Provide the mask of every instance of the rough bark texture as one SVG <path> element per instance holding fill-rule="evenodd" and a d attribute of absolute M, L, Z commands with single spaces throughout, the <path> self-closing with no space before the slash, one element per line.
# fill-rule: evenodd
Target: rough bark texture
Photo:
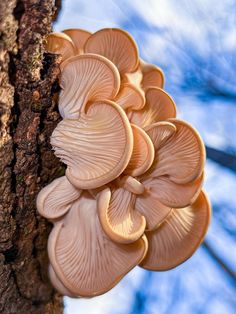
<path fill-rule="evenodd" d="M 58 57 L 44 53 L 43 46 L 45 35 L 51 31 L 52 20 L 55 15 L 56 7 L 53 0 L 0 0 L 0 7 L 0 313 L 61 313 L 61 298 L 56 295 L 49 282 L 47 276 L 48 261 L 46 249 L 47 239 L 51 226 L 37 214 L 35 204 L 36 195 L 43 186 L 62 174 L 64 170 L 52 152 L 49 142 L 50 135 L 60 118 L 56 108 L 56 100 L 57 78 L 59 72 Z"/>

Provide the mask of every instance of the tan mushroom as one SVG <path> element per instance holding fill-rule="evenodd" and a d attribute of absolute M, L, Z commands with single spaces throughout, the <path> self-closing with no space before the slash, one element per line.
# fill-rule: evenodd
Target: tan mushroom
<path fill-rule="evenodd" d="M 165 175 L 168 175 L 171 181 L 182 184 L 187 183 L 196 179 L 202 174 L 205 163 L 205 148 L 200 136 L 194 128 L 184 121 L 175 119 L 168 119 L 175 126 L 176 130 L 174 134 L 166 141 L 164 145 L 158 146 L 158 166 L 151 172 L 151 177 L 157 177 Z M 155 137 L 159 138 L 158 133 L 163 133 L 163 124 L 156 123 L 153 127 L 148 128 L 147 133 L 151 138 L 154 146 L 158 143 Z"/>
<path fill-rule="evenodd" d="M 125 111 L 130 110 L 135 110 L 135 111 L 139 110 L 143 108 L 145 104 L 145 95 L 143 91 L 139 88 L 138 88 L 134 85 L 126 83 L 122 83 L 121 86 L 120 90 L 118 94 L 115 98 L 116 103 L 120 105 Z"/>
<path fill-rule="evenodd" d="M 49 266 L 49 277 L 51 281 L 51 282 L 54 287 L 60 294 L 71 297 L 79 297 L 78 295 L 74 295 L 71 291 L 67 289 L 58 277 L 53 268 L 51 264 Z"/>
<path fill-rule="evenodd" d="M 144 217 L 138 212 L 134 210 L 135 200 L 134 194 L 127 190 L 122 187 L 114 187 L 111 191 L 111 199 L 108 207 L 100 206 L 98 208 L 99 218 L 103 229 L 109 237 L 114 241 L 120 243 L 131 243 L 139 239 L 144 233 L 146 225 L 146 221 Z"/>
<path fill-rule="evenodd" d="M 85 55 L 76 56 L 69 59 L 64 62 L 62 68 L 62 73 L 60 79 L 60 85 L 62 89 L 60 93 L 59 104 L 59 110 L 62 117 L 72 119 L 79 118 L 81 112 L 85 111 L 85 107 L 88 102 L 96 101 L 115 98 L 120 88 L 120 77 L 117 68 L 107 59 L 101 56 L 90 54 L 83 54 Z"/>
<path fill-rule="evenodd" d="M 79 29 L 65 29 L 67 30 L 63 30 L 63 34 L 64 33 L 70 37 L 73 42 L 75 47 L 76 47 L 76 54 L 80 54 L 83 53 L 83 49 L 84 45 L 87 40 L 91 35 L 91 33 L 85 30 Z"/>
<path fill-rule="evenodd" d="M 202 191 L 195 202 L 191 205 L 185 208 L 179 209 L 173 209 L 171 213 L 159 228 L 155 231 L 146 233 L 148 239 L 149 247 L 147 255 L 141 264 L 145 269 L 162 271 L 163 270 L 168 270 L 177 266 L 189 258 L 196 250 L 203 240 L 209 224 L 211 212 L 210 205 L 205 193 Z"/>
<path fill-rule="evenodd" d="M 52 33 L 48 35 L 46 39 L 46 50 L 49 52 L 53 53 L 60 54 L 62 58 L 62 62 L 71 57 L 75 55 L 76 51 L 76 47 L 74 46 L 73 42 L 69 36 L 63 33 Z"/>
<path fill-rule="evenodd" d="M 172 98 L 163 90 L 159 88 L 151 88 L 146 91 L 146 101 L 145 105 L 142 110 L 137 111 L 133 111 L 128 114 L 131 123 L 135 124 L 142 128 L 147 127 L 156 122 L 167 120 L 167 119 L 176 117 L 176 107 L 174 102 Z"/>
<path fill-rule="evenodd" d="M 51 220 L 56 219 L 62 216 L 67 213 L 71 206 L 71 202 L 77 199 L 81 195 L 81 190 L 75 188 L 68 180 L 65 176 L 63 176 L 57 179 L 56 179 L 40 191 L 37 197 L 37 208 L 40 214 L 46 218 Z M 58 189 L 61 193 L 55 193 Z"/>
<path fill-rule="evenodd" d="M 144 130 L 133 124 L 131 124 L 132 130 L 133 132 L 134 142 L 132 154 L 128 165 L 124 172 L 126 174 L 128 174 L 132 176 L 138 176 L 146 172 L 151 166 L 153 162 L 154 158 L 154 147 L 150 138 Z"/>
<path fill-rule="evenodd" d="M 51 137 L 51 142 L 56 154 L 68 167 L 66 171 L 66 175 L 70 182 L 78 188 L 85 189 L 91 189 L 99 187 L 113 180 L 121 174 L 129 163 L 133 148 L 133 136 L 131 127 L 127 118 L 124 112 L 119 106 L 112 102 L 107 101 L 95 102 L 87 106 L 86 113 L 81 112 L 80 118 L 75 120 L 65 119 L 60 122 L 55 129 Z"/>
<path fill-rule="evenodd" d="M 85 53 L 93 53 L 104 56 L 115 64 L 119 71 L 121 75 L 122 75 L 128 72 L 132 72 L 136 70 L 139 64 L 139 60 L 138 49 L 136 44 L 132 37 L 126 32 L 122 30 L 113 28 L 107 28 L 96 32 L 90 36 L 85 44 L 84 49 Z"/>
<path fill-rule="evenodd" d="M 140 67 L 142 74 L 142 76 L 141 87 L 145 90 L 149 88 L 154 87 L 163 88 L 164 84 L 164 75 L 161 69 L 155 65 L 149 64 L 142 60 L 140 60 Z"/>

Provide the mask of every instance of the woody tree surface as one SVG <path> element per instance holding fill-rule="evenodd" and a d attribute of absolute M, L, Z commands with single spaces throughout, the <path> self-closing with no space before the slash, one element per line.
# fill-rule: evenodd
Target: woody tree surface
<path fill-rule="evenodd" d="M 60 120 L 59 114 L 56 110 L 56 95 L 58 70 L 58 57 L 51 54 L 45 54 L 43 46 L 45 36 L 51 31 L 52 22 L 56 15 L 60 4 L 52 0 L 1 0 L 0 5 L 0 313 L 61 313 L 61 299 L 54 291 L 47 277 L 48 261 L 46 250 L 48 234 L 51 228 L 50 224 L 36 213 L 35 199 L 38 192 L 45 184 L 62 175 L 64 169 L 52 152 L 49 142 L 49 138 L 53 130 Z"/>

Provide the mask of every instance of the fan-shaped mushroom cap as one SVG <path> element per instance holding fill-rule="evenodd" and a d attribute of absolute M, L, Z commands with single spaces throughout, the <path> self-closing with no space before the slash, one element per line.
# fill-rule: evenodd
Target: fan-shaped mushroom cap
<path fill-rule="evenodd" d="M 62 117 L 67 118 L 74 119 L 79 117 L 81 111 L 85 110 L 85 105 L 89 102 L 115 98 L 120 86 L 120 77 L 117 68 L 107 59 L 101 56 L 90 54 L 83 54 L 85 55 L 76 56 L 67 60 L 63 64 L 63 69 L 60 81 L 61 90 L 59 102 L 59 110 Z"/>
<path fill-rule="evenodd" d="M 69 58 L 75 55 L 76 51 L 74 44 L 70 37 L 63 33 L 52 33 L 48 35 L 46 39 L 46 50 L 52 53 L 61 54 L 62 56 L 62 61 L 64 61 Z"/>
<path fill-rule="evenodd" d="M 156 150 L 156 161 L 154 161 L 155 167 L 150 170 L 150 177 L 159 177 L 164 175 L 168 175 L 169 179 L 174 182 L 180 184 L 188 183 L 195 180 L 202 174 L 205 160 L 205 150 L 204 145 L 199 135 L 195 129 L 184 121 L 173 119 L 168 119 L 176 128 L 175 133 L 170 137 L 167 140 L 161 147 L 157 146 L 160 134 L 164 132 L 163 126 L 158 125 L 158 122 L 154 127 L 154 131 L 151 127 L 146 131 L 151 138 Z"/>
<path fill-rule="evenodd" d="M 139 176 L 146 172 L 151 166 L 153 162 L 154 158 L 154 147 L 150 138 L 144 130 L 143 130 L 139 127 L 133 124 L 131 124 L 134 140 L 133 150 L 130 161 L 127 167 L 124 172 L 132 176 Z"/>
<path fill-rule="evenodd" d="M 174 102 L 172 98 L 163 90 L 159 88 L 149 88 L 146 93 L 146 103 L 142 110 L 137 111 L 133 111 L 130 113 L 128 115 L 131 122 L 132 123 L 142 128 L 144 128 L 156 122 L 169 119 L 170 118 L 175 118 L 176 114 L 176 107 Z"/>
<path fill-rule="evenodd" d="M 210 220 L 211 210 L 209 202 L 204 192 L 201 192 L 195 202 L 191 206 L 180 209 L 173 209 L 171 215 L 167 217 L 166 221 L 156 230 L 152 232 L 147 232 L 146 235 L 148 239 L 149 246 L 147 255 L 141 264 L 142 267 L 151 270 L 161 271 L 162 270 L 168 270 L 177 266 L 192 256 L 192 255 L 201 243 L 206 233 Z"/>
<path fill-rule="evenodd" d="M 48 247 L 49 258 L 54 269 L 59 279 L 62 283 L 72 294 L 86 297 L 90 297 L 104 293 L 109 290 L 123 278 L 123 276 L 135 266 L 140 263 L 146 254 L 147 248 L 147 242 L 145 236 L 133 243 L 129 244 L 118 244 L 110 240 L 106 235 L 101 227 L 97 214 L 97 201 L 90 196 L 87 192 L 84 192 L 80 198 L 73 205 L 70 211 L 61 220 L 56 222 L 49 238 Z"/>
<path fill-rule="evenodd" d="M 145 228 L 146 224 L 145 217 L 141 216 L 139 212 L 135 211 L 134 207 L 135 199 L 135 195 L 121 187 L 119 188 L 113 188 L 111 194 L 111 200 L 108 207 L 102 206 L 98 207 L 99 217 L 102 226 L 109 238 L 116 242 L 121 243 L 131 243 L 139 239 L 143 235 Z"/>
<path fill-rule="evenodd" d="M 132 72 L 136 70 L 138 66 L 139 62 L 138 49 L 136 44 L 132 37 L 126 32 L 122 30 L 113 28 L 109 28 L 98 31 L 90 36 L 85 44 L 84 49 L 85 53 L 93 53 L 101 55 L 107 58 L 113 62 L 117 67 L 121 75 L 128 72 Z"/>
<path fill-rule="evenodd" d="M 56 219 L 63 215 L 67 213 L 71 206 L 71 203 L 79 197 L 81 193 L 81 190 L 75 188 L 68 180 L 65 175 L 61 177 L 56 179 L 48 185 L 41 190 L 37 197 L 37 208 L 40 214 L 44 217 L 50 219 Z"/>
<path fill-rule="evenodd" d="M 77 54 L 79 54 L 83 52 L 83 48 L 85 43 L 89 37 L 90 37 L 91 33 L 85 30 L 79 29 L 67 29 L 62 32 L 69 36 L 72 40 L 76 49 Z"/>
<path fill-rule="evenodd" d="M 143 91 L 134 85 L 126 83 L 122 84 L 119 92 L 115 99 L 116 103 L 118 104 L 125 110 L 129 109 L 130 110 L 139 110 L 143 108 L 145 104 L 145 96 Z"/>
<path fill-rule="evenodd" d="M 116 104 L 110 101 L 92 103 L 88 105 L 86 113 L 81 112 L 80 118 L 76 120 L 65 119 L 59 123 L 53 132 L 51 138 L 51 142 L 56 154 L 68 167 L 66 171 L 66 176 L 75 187 L 85 189 L 91 189 L 99 187 L 113 180 L 123 172 L 130 160 L 133 148 L 133 136 L 131 127 L 124 111 Z"/>
<path fill-rule="evenodd" d="M 166 121 L 161 121 L 163 122 L 158 122 L 150 125 L 145 128 L 145 130 L 149 137 L 150 137 L 155 149 L 156 153 L 158 153 L 158 151 L 166 142 L 176 131 L 176 127 L 173 123 Z"/>
<path fill-rule="evenodd" d="M 158 87 L 163 88 L 164 84 L 164 75 L 161 69 L 154 65 L 150 64 L 147 63 L 142 60 L 140 60 L 140 66 L 142 73 L 142 78 L 141 85 L 144 90 L 145 90 L 148 88 L 154 87 Z"/>

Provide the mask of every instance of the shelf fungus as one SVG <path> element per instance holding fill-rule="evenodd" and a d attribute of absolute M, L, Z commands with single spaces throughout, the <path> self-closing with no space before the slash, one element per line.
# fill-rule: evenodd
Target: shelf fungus
<path fill-rule="evenodd" d="M 61 294 L 73 297 L 91 297 L 105 293 L 114 286 L 133 268 L 138 265 L 146 269 L 158 271 L 167 270 L 179 265 L 192 255 L 204 239 L 210 221 L 211 209 L 207 196 L 202 189 L 204 177 L 205 151 L 204 145 L 198 133 L 192 126 L 176 117 L 176 106 L 173 99 L 163 90 L 164 78 L 162 71 L 154 65 L 149 64 L 140 59 L 136 43 L 127 32 L 117 29 L 104 29 L 92 34 L 80 29 L 69 29 L 62 32 L 50 34 L 47 39 L 47 50 L 61 55 L 59 109 L 62 119 L 52 133 L 51 144 L 56 156 L 67 166 L 65 176 L 56 179 L 41 190 L 37 198 L 37 206 L 39 213 L 54 224 L 48 242 L 48 253 L 50 261 L 49 276 L 53 285 Z"/>

